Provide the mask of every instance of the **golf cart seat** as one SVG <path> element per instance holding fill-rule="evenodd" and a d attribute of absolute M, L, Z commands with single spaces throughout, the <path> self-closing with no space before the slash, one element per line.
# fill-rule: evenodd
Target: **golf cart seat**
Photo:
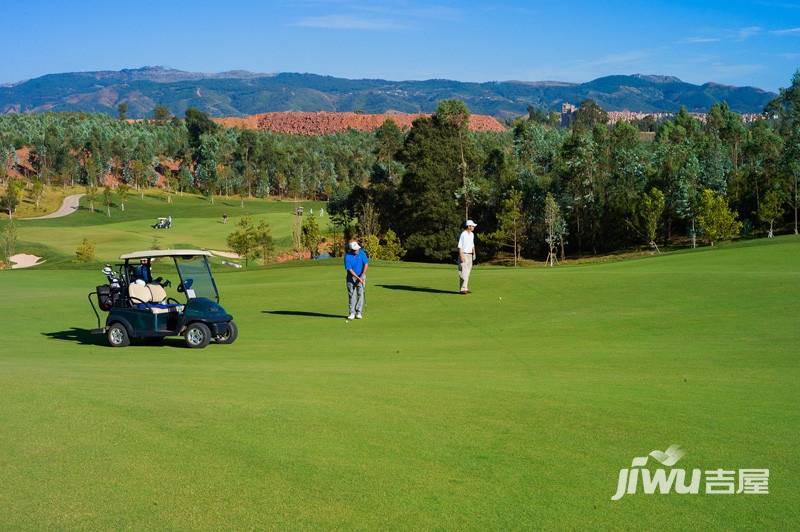
<path fill-rule="evenodd" d="M 171 312 L 179 312 L 183 311 L 184 305 L 166 303 L 167 296 L 166 292 L 162 286 L 157 284 L 149 284 L 145 285 L 133 283 L 129 287 L 129 296 L 133 305 L 138 309 L 147 310 L 154 314 L 159 314 Z"/>

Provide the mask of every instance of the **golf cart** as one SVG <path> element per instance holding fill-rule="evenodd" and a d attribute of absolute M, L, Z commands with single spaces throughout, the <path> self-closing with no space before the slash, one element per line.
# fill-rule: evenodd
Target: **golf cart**
<path fill-rule="evenodd" d="M 189 348 L 205 348 L 211 340 L 221 344 L 231 344 L 237 339 L 238 331 L 232 317 L 218 304 L 219 296 L 207 259 L 212 253 L 201 250 L 151 250 L 124 254 L 119 258 L 125 262 L 117 265 L 117 272 L 108 265 L 102 270 L 109 282 L 89 293 L 88 299 L 97 317 L 98 328 L 91 332 L 106 335 L 109 345 L 113 347 L 124 347 L 129 345 L 132 338 L 142 338 L 159 341 L 168 336 L 183 336 Z M 171 282 L 160 277 L 153 279 L 151 270 L 152 262 L 159 259 L 165 259 L 175 265 L 179 279 L 177 291 L 187 298 L 183 303 L 167 295 L 165 288 L 171 286 Z M 108 314 L 103 327 L 92 296 L 96 296 L 97 306 Z"/>
<path fill-rule="evenodd" d="M 157 222 L 151 226 L 154 229 L 170 229 L 172 225 L 172 220 L 171 215 L 167 217 L 159 217 Z"/>

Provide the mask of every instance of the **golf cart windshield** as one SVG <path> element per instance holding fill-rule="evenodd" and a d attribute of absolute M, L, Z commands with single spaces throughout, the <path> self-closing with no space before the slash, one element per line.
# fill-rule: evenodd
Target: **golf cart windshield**
<path fill-rule="evenodd" d="M 218 302 L 218 293 L 205 256 L 176 256 L 175 259 L 176 266 L 180 276 L 184 291 L 189 299 L 200 297 L 207 298 Z"/>

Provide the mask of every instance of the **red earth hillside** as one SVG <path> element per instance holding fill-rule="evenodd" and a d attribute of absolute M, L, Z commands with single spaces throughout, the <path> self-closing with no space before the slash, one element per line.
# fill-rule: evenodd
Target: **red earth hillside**
<path fill-rule="evenodd" d="M 371 131 L 376 129 L 388 119 L 392 120 L 402 129 L 409 129 L 413 121 L 418 118 L 431 115 L 423 114 L 364 114 L 348 112 L 271 112 L 243 117 L 216 118 L 212 120 L 227 127 L 237 127 L 249 129 L 260 129 L 289 134 L 312 135 L 325 135 L 353 129 L 364 131 Z M 490 131 L 501 132 L 506 129 L 501 123 L 491 116 L 481 115 L 471 115 L 469 126 L 471 131 Z"/>

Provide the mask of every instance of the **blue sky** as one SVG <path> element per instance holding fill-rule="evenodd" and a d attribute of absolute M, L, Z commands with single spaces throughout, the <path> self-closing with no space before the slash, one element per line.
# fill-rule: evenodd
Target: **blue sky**
<path fill-rule="evenodd" d="M 494 2 L 318 0 L 284 1 L 151 1 L 121 2 L 92 0 L 80 2 L 30 0 L 2 5 L 3 30 L 0 34 L 0 82 L 16 81 L 54 72 L 117 69 L 159 64 L 185 70 L 209 72 L 238 69 L 260 72 L 309 72 L 354 78 L 417 79 L 446 78 L 468 81 L 513 80 L 559 80 L 579 82 L 610 74 L 643 73 L 673 75 L 694 83 L 710 81 L 738 85 L 752 85 L 772 90 L 787 85 L 793 72 L 800 66 L 800 0 L 628 2 L 549 1 L 537 2 Z"/>

